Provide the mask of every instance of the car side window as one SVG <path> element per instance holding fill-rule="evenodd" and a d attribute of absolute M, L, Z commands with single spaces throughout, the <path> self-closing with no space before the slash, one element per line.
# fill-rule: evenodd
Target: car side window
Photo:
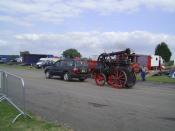
<path fill-rule="evenodd" d="M 58 67 L 59 67 L 61 62 L 57 62 L 54 64 Z"/>
<path fill-rule="evenodd" d="M 65 61 L 61 61 L 60 66 L 62 66 L 62 67 L 67 65 L 67 62 Z"/>
<path fill-rule="evenodd" d="M 65 67 L 70 67 L 74 65 L 74 62 L 72 61 L 61 61 L 60 66 Z"/>
<path fill-rule="evenodd" d="M 67 66 L 71 66 L 69 67 L 73 66 L 73 61 L 67 61 Z"/>

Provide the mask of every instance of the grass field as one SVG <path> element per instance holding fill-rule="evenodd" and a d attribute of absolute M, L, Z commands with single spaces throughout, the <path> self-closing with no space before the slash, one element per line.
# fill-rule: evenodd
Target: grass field
<path fill-rule="evenodd" d="M 58 125 L 51 123 L 45 121 L 38 117 L 32 116 L 32 119 L 28 118 L 20 117 L 13 125 L 11 122 L 13 119 L 17 114 L 18 113 L 12 106 L 5 102 L 0 102 L 0 131 L 73 131 L 72 129 L 61 126 L 63 125 Z"/>
<path fill-rule="evenodd" d="M 35 67 L 27 66 L 15 65 L 1 64 L 0 63 L 0 67 L 14 68 L 19 69 L 29 70 L 33 70 L 37 71 L 38 70 L 42 70 L 40 69 L 36 69 Z"/>
<path fill-rule="evenodd" d="M 169 77 L 165 75 L 161 75 L 163 76 L 150 76 L 146 77 L 147 82 L 148 81 L 162 83 L 168 83 L 175 84 L 175 79 Z M 141 80 L 141 79 L 140 75 L 137 75 L 137 80 Z"/>
<path fill-rule="evenodd" d="M 174 83 L 175 85 L 175 79 L 169 77 L 164 75 L 160 76 L 151 76 L 146 79 L 149 81 L 157 82 L 164 83 L 172 83 L 173 84 Z"/>

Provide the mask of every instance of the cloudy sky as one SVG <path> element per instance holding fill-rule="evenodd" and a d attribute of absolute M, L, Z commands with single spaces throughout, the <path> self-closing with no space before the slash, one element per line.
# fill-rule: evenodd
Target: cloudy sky
<path fill-rule="evenodd" d="M 75 48 L 79 50 L 83 56 L 89 57 L 87 56 L 97 55 L 105 51 L 106 52 L 122 50 L 129 47 L 130 48 L 137 53 L 146 54 L 153 54 L 157 44 L 163 41 L 168 44 L 173 54 L 173 58 L 175 58 L 175 0 L 0 0 L 0 54 L 19 54 L 19 51 L 23 51 L 27 50 L 33 53 L 44 53 L 57 55 L 61 55 L 63 50 L 70 48 Z"/>

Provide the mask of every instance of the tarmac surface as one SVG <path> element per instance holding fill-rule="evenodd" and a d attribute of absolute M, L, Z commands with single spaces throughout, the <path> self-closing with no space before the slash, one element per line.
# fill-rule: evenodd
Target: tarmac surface
<path fill-rule="evenodd" d="M 24 78 L 26 91 L 26 100 L 27 110 L 47 120 L 64 124 L 78 131 L 175 131 L 175 84 L 158 84 L 146 82 L 139 82 L 131 89 L 116 89 L 110 88 L 107 84 L 103 87 L 98 87 L 92 79 L 89 79 L 84 82 L 80 82 L 76 80 L 70 82 L 66 82 L 58 78 L 52 79 L 45 79 L 44 73 L 40 70 L 36 71 L 22 70 L 9 68 L 0 68 L 14 74 L 18 75 Z"/>

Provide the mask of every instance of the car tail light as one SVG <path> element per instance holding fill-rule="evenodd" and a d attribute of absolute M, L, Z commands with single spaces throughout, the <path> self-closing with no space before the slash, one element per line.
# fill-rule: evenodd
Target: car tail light
<path fill-rule="evenodd" d="M 75 67 L 74 69 L 73 67 L 73 72 L 76 73 L 80 73 L 79 69 Z"/>

